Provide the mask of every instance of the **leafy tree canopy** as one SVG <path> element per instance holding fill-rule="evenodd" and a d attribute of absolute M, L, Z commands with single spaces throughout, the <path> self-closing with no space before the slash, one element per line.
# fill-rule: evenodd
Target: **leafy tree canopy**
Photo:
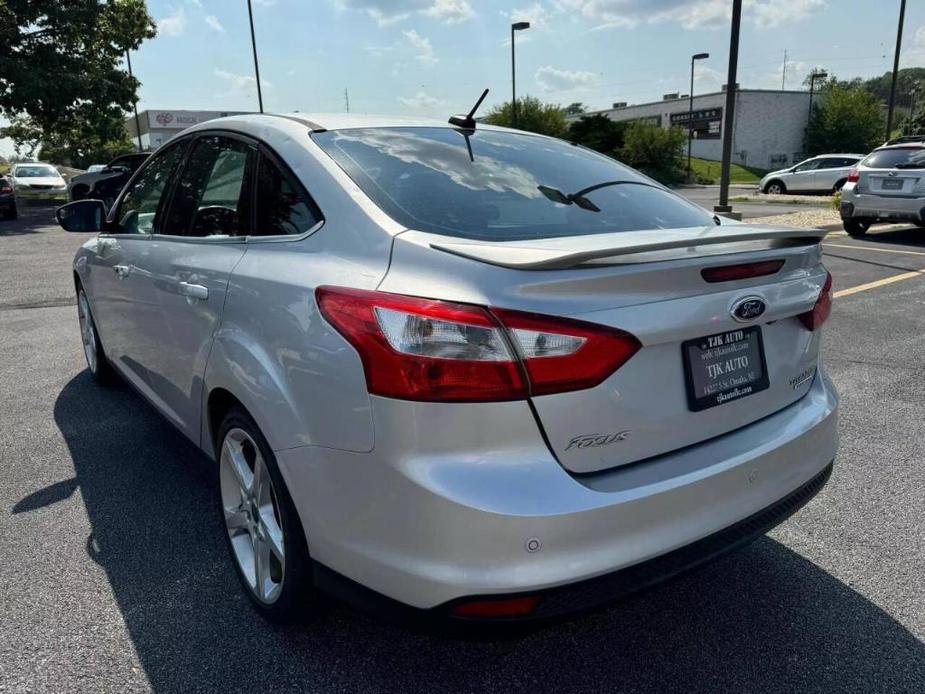
<path fill-rule="evenodd" d="M 622 162 L 665 184 L 681 182 L 685 176 L 683 155 L 687 140 L 687 132 L 677 127 L 665 128 L 652 124 L 639 121 L 629 123 L 624 136 L 624 144 L 620 152 L 620 158 Z"/>
<path fill-rule="evenodd" d="M 120 65 L 126 50 L 136 49 L 143 40 L 155 36 L 155 27 L 143 0 L 73 0 L 49 2 L 30 0 L 1 0 L 0 5 L 0 111 L 11 123 L 0 135 L 13 138 L 18 153 L 23 148 L 32 155 L 39 142 L 64 150 L 90 149 L 105 141 L 120 140 L 124 116 L 135 100 L 139 82 L 127 74 Z"/>
<path fill-rule="evenodd" d="M 624 135 L 627 123 L 614 121 L 601 114 L 584 116 L 569 125 L 568 139 L 605 154 L 617 156 L 624 143 Z"/>
<path fill-rule="evenodd" d="M 818 100 L 814 102 L 806 138 L 806 151 L 810 155 L 832 152 L 852 152 L 865 153 L 882 143 L 884 122 L 881 103 L 875 96 L 859 85 L 846 86 L 833 78 L 821 87 Z"/>
<path fill-rule="evenodd" d="M 565 115 L 579 115 L 585 113 L 587 109 L 583 103 L 579 102 L 573 102 L 564 108 Z"/>
<path fill-rule="evenodd" d="M 485 118 L 485 122 L 495 125 L 510 127 L 556 137 L 564 137 L 568 130 L 564 110 L 557 104 L 545 103 L 536 97 L 527 96 L 517 99 L 517 122 L 514 126 L 510 101 L 496 106 L 491 110 Z"/>

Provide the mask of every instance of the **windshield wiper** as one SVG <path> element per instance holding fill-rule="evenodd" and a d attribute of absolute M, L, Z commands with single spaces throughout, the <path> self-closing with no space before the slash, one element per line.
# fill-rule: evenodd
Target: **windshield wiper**
<path fill-rule="evenodd" d="M 542 185 L 538 186 L 538 190 L 546 197 L 553 202 L 560 204 L 569 205 L 574 204 L 583 209 L 595 212 L 601 212 L 600 208 L 586 197 L 590 193 L 606 187 L 627 183 L 633 183 L 632 181 L 619 180 L 604 182 L 587 187 L 576 192 L 569 194 L 564 193 L 560 190 L 549 186 Z"/>
<path fill-rule="evenodd" d="M 925 168 L 925 164 L 917 163 L 901 163 L 894 166 L 894 168 L 899 169 L 921 169 Z"/>

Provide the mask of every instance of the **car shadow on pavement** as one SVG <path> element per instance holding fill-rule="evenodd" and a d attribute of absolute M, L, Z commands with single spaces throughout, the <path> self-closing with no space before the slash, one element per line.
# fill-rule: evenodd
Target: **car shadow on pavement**
<path fill-rule="evenodd" d="M 19 204 L 18 220 L 0 219 L 0 236 L 17 236 L 45 232 L 50 225 L 58 226 L 54 214 L 58 205 L 27 205 Z"/>
<path fill-rule="evenodd" d="M 884 244 L 894 244 L 899 245 L 925 247 L 925 229 L 915 226 L 879 231 L 877 225 L 870 228 L 870 232 L 860 239 L 850 239 L 854 242 L 857 241 Z"/>
<path fill-rule="evenodd" d="M 511 641 L 458 641 L 413 633 L 338 606 L 317 622 L 303 627 L 267 624 L 253 610 L 237 583 L 221 537 L 223 530 L 216 509 L 211 462 L 126 386 L 100 388 L 85 370 L 65 386 L 55 402 L 54 418 L 71 451 L 76 479 L 93 530 L 85 549 L 107 575 L 142 667 L 155 691 L 424 691 L 428 692 L 551 691 L 921 691 L 925 677 L 925 645 L 880 608 L 814 564 L 768 537 L 723 560 L 601 612 Z M 41 499 L 51 503 L 70 489 L 71 480 L 19 504 L 31 507 Z"/>

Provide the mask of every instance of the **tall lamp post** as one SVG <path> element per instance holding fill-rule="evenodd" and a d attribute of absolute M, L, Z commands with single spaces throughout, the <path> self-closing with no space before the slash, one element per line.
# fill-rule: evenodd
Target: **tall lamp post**
<path fill-rule="evenodd" d="M 695 61 L 700 60 L 709 59 L 709 53 L 699 53 L 692 56 L 691 61 L 691 70 L 689 100 L 688 129 L 687 176 L 690 181 L 692 170 L 691 164 L 692 154 L 693 112 L 694 80 L 694 75 Z"/>
<path fill-rule="evenodd" d="M 732 142 L 734 123 L 734 114 L 736 102 L 736 88 L 738 53 L 742 8 L 742 0 L 733 0 L 731 23 L 729 61 L 726 90 L 726 96 L 723 129 L 723 140 L 719 203 L 714 208 L 714 212 L 727 215 L 732 214 L 732 209 L 728 202 L 732 148 Z"/>
<path fill-rule="evenodd" d="M 809 77 L 810 81 L 810 87 L 809 110 L 807 124 L 807 128 L 806 147 L 808 151 L 810 143 L 809 140 L 812 112 L 814 89 L 816 80 L 821 80 L 828 77 L 828 73 L 824 71 L 812 72 Z"/>
<path fill-rule="evenodd" d="M 255 69 L 256 82 L 259 107 L 259 111 L 262 115 L 263 111 L 262 93 L 260 79 L 256 45 L 251 0 L 248 0 L 248 10 L 252 43 L 252 47 Z"/>
<path fill-rule="evenodd" d="M 516 127 L 517 125 L 516 80 L 515 57 L 515 32 L 528 29 L 530 28 L 530 23 L 526 21 L 512 23 L 511 28 L 511 58 L 512 80 L 512 127 Z"/>
<path fill-rule="evenodd" d="M 906 0 L 901 0 L 897 32 L 896 45 L 894 53 L 894 59 L 890 95 L 888 106 L 886 129 L 886 140 L 889 141 L 892 135 L 892 128 L 894 111 L 895 95 L 897 83 L 904 19 L 906 4 Z"/>

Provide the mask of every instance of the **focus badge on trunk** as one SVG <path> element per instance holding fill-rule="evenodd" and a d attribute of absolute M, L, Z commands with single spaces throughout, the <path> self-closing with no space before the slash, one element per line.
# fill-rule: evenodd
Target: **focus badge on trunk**
<path fill-rule="evenodd" d="M 739 300 L 734 304 L 731 310 L 732 317 L 737 321 L 742 322 L 746 322 L 754 320 L 761 316 L 766 311 L 766 304 L 760 297 L 750 296 Z"/>

